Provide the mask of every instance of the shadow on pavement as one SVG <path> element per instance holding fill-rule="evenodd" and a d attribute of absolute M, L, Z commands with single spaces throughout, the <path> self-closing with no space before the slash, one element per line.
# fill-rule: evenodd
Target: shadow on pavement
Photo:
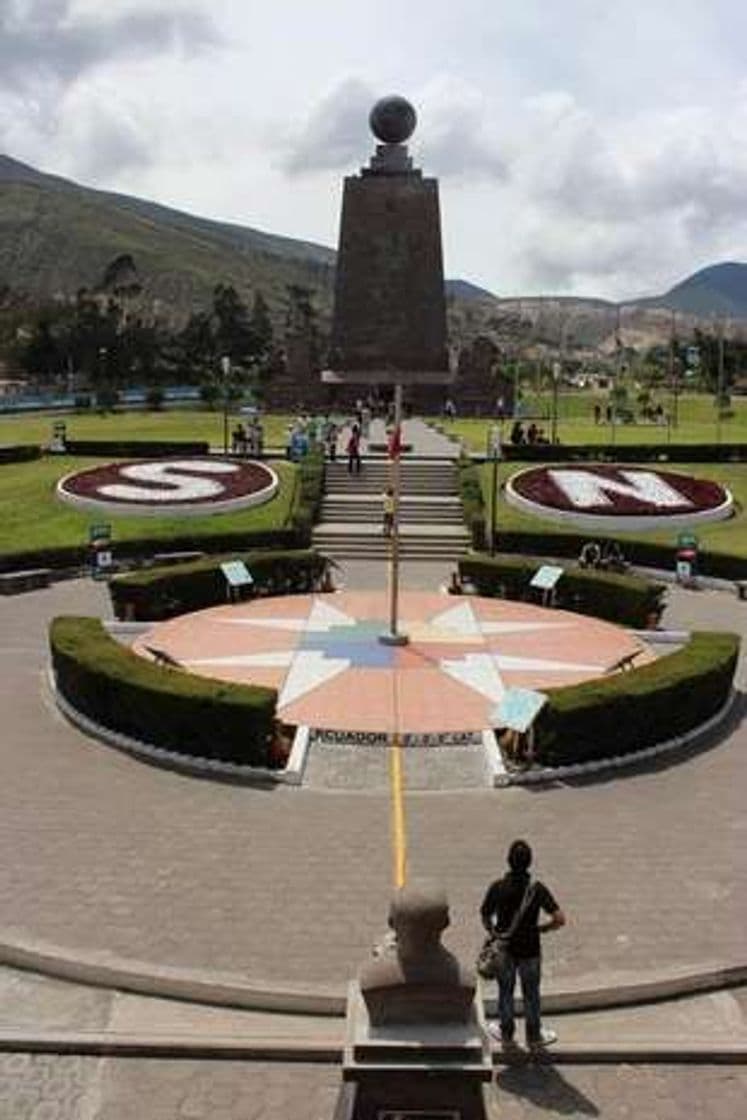
<path fill-rule="evenodd" d="M 543 1063 L 530 1063 L 525 1065 L 508 1067 L 497 1073 L 494 1082 L 495 1093 L 499 1104 L 502 1093 L 526 1100 L 536 1108 L 563 1116 L 588 1116 L 595 1117 L 601 1114 L 595 1103 L 563 1077 L 555 1066 Z"/>

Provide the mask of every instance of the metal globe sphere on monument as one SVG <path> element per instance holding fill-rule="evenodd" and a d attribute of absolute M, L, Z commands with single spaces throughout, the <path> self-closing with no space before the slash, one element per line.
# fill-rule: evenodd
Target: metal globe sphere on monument
<path fill-rule="evenodd" d="M 369 116 L 369 123 L 372 131 L 377 138 L 384 143 L 393 144 L 401 144 L 406 142 L 414 131 L 417 123 L 417 114 L 412 104 L 403 97 L 398 95 L 391 95 L 378 100 L 373 107 Z"/>

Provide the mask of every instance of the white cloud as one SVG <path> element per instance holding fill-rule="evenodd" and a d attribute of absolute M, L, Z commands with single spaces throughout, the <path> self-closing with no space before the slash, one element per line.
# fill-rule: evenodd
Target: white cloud
<path fill-rule="evenodd" d="M 288 235 L 334 244 L 337 232 L 341 178 L 367 163 L 375 144 L 366 124 L 370 105 L 382 93 L 401 92 L 416 105 L 420 123 L 410 144 L 417 166 L 440 177 L 447 270 L 505 294 L 556 290 L 620 298 L 663 288 L 706 262 L 747 257 L 747 98 L 742 55 L 747 29 L 747 8 L 733 0 L 681 0 L 674 17 L 669 0 L 634 0 L 615 9 L 592 0 L 525 0 L 520 7 L 509 0 L 411 0 L 405 7 L 388 0 L 364 8 L 341 0 L 293 1 L 262 7 L 226 0 L 178 0 L 168 5 L 142 0 L 0 0 L 0 147 L 20 159 L 92 183 Z"/>

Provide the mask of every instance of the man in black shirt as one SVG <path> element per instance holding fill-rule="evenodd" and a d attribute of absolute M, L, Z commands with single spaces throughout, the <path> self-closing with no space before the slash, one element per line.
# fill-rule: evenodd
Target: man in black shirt
<path fill-rule="evenodd" d="M 504 967 L 498 977 L 500 1037 L 506 1048 L 513 1045 L 515 1028 L 514 1011 L 514 991 L 517 972 L 520 978 L 524 1003 L 525 1027 L 527 1044 L 532 1050 L 551 1044 L 557 1037 L 553 1031 L 542 1028 L 540 1013 L 540 993 L 541 961 L 540 934 L 563 926 L 567 920 L 547 887 L 539 881 L 530 882 L 529 868 L 532 860 L 531 848 L 524 840 L 516 840 L 511 844 L 508 854 L 509 871 L 503 878 L 492 883 L 487 892 L 481 907 L 481 920 L 487 932 L 505 932 L 511 929 L 514 919 L 523 906 L 523 912 L 510 937 Z M 549 920 L 538 924 L 540 909 L 549 915 Z"/>

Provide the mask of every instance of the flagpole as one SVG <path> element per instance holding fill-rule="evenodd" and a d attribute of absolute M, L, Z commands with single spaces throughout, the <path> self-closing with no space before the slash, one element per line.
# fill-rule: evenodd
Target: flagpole
<path fill-rule="evenodd" d="M 383 643 L 393 645 L 403 645 L 408 643 L 408 636 L 398 631 L 399 561 L 399 524 L 401 477 L 400 461 L 401 453 L 402 395 L 402 386 L 399 382 L 394 385 L 394 430 L 390 446 L 390 475 L 393 494 L 393 518 L 390 539 L 389 578 L 389 631 L 379 636 Z"/>

